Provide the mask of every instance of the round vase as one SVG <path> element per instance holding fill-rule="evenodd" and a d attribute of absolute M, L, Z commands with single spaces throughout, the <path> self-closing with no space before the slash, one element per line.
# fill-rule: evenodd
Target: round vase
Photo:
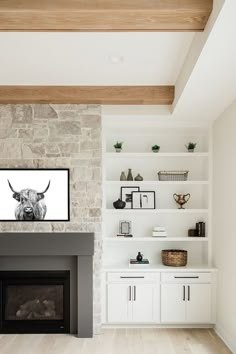
<path fill-rule="evenodd" d="M 139 174 L 135 177 L 135 181 L 143 181 L 143 177 Z"/>
<path fill-rule="evenodd" d="M 125 208 L 126 202 L 123 201 L 119 198 L 117 201 L 113 202 L 113 205 L 115 209 L 121 209 Z"/>

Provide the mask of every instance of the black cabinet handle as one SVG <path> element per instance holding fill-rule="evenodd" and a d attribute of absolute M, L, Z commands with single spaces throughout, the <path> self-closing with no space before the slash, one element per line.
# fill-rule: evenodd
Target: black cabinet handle
<path fill-rule="evenodd" d="M 144 276 L 120 276 L 121 279 L 132 279 L 132 278 L 136 279 L 140 278 L 144 278 Z"/>
<path fill-rule="evenodd" d="M 188 301 L 190 301 L 190 286 L 188 284 Z"/>
<path fill-rule="evenodd" d="M 129 286 L 129 301 L 133 300 L 131 298 L 131 286 Z"/>
<path fill-rule="evenodd" d="M 179 279 L 197 279 L 200 277 L 198 276 L 174 276 L 174 278 Z"/>
<path fill-rule="evenodd" d="M 185 301 L 185 286 L 183 284 L 183 301 Z"/>
<path fill-rule="evenodd" d="M 136 301 L 136 286 L 134 286 L 134 295 L 133 300 Z"/>

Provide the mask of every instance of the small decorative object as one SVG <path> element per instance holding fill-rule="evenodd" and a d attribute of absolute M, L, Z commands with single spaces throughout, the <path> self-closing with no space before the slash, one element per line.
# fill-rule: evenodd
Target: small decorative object
<path fill-rule="evenodd" d="M 173 196 L 177 204 L 179 204 L 180 208 L 179 206 L 179 209 L 184 209 L 183 205 L 190 199 L 190 195 L 189 193 L 185 195 L 181 194 L 178 194 L 174 193 Z"/>
<path fill-rule="evenodd" d="M 121 152 L 122 150 L 122 148 L 123 142 L 116 142 L 116 145 L 115 143 L 114 147 L 116 150 L 116 152 Z"/>
<path fill-rule="evenodd" d="M 136 177 L 134 178 L 136 182 L 137 181 L 143 181 L 143 177 L 138 173 Z"/>
<path fill-rule="evenodd" d="M 143 260 L 143 256 L 140 251 L 139 253 L 138 251 L 138 255 L 136 256 L 136 260 L 140 262 Z"/>
<path fill-rule="evenodd" d="M 123 220 L 119 222 L 119 234 L 116 235 L 118 236 L 129 237 L 133 237 L 133 235 L 131 233 L 131 221 L 127 221 Z"/>
<path fill-rule="evenodd" d="M 159 181 L 187 181 L 189 171 L 159 171 L 158 174 Z"/>
<path fill-rule="evenodd" d="M 156 227 L 153 227 L 152 233 L 152 237 L 166 237 L 167 235 L 165 227 L 158 226 L 154 226 Z"/>
<path fill-rule="evenodd" d="M 166 250 L 162 250 L 162 263 L 167 266 L 179 267 L 180 266 L 186 266 L 187 262 L 187 251 L 185 250 L 172 249 L 168 249 Z"/>
<path fill-rule="evenodd" d="M 194 237 L 199 236 L 197 234 L 197 230 L 195 229 L 189 229 L 188 232 L 188 236 L 190 237 Z"/>
<path fill-rule="evenodd" d="M 128 169 L 128 173 L 127 178 L 128 181 L 133 181 L 133 176 L 131 170 L 132 169 Z"/>
<path fill-rule="evenodd" d="M 126 181 L 127 179 L 127 178 L 124 171 L 122 171 L 120 177 L 120 181 Z"/>
<path fill-rule="evenodd" d="M 35 169 L 26 169 L 21 168 L 17 169 L 0 169 L 0 186 L 1 200 L 0 221 L 29 222 L 70 221 L 70 212 L 69 169 L 43 169 L 39 168 Z"/>
<path fill-rule="evenodd" d="M 153 191 L 137 191 L 132 193 L 132 208 L 135 209 L 155 209 L 155 192 Z"/>
<path fill-rule="evenodd" d="M 197 236 L 201 237 L 205 237 L 205 223 L 203 222 L 200 222 L 196 223 L 196 232 Z"/>
<path fill-rule="evenodd" d="M 136 258 L 132 259 L 130 259 L 130 266 L 136 266 L 140 267 L 141 266 L 147 266 L 149 265 L 149 261 L 148 259 L 144 259 L 140 252 L 139 252 L 141 256 L 140 259 L 141 259 L 142 256 L 142 260 L 138 260 L 137 259 L 138 255 Z"/>
<path fill-rule="evenodd" d="M 185 144 L 185 146 L 189 152 L 194 152 L 195 146 L 196 148 L 197 143 L 190 142 L 187 144 Z"/>
<path fill-rule="evenodd" d="M 126 205 L 126 202 L 122 201 L 120 198 L 114 202 L 113 201 L 113 205 L 115 209 L 124 209 Z"/>
<path fill-rule="evenodd" d="M 158 145 L 153 145 L 152 147 L 152 151 L 156 153 L 159 152 L 160 148 L 160 146 Z"/>
<path fill-rule="evenodd" d="M 125 208 L 127 209 L 131 209 L 132 207 L 132 192 L 136 191 L 136 192 L 140 190 L 140 188 L 136 186 L 123 186 L 125 187 L 121 187 L 121 196 L 120 198 L 126 202 L 126 204 Z"/>

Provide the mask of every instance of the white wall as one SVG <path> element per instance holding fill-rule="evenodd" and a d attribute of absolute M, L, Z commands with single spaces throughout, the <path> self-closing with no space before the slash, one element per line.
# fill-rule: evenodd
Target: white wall
<path fill-rule="evenodd" d="M 213 236 L 213 257 L 215 265 L 218 269 L 217 314 L 217 320 L 216 331 L 231 348 L 231 350 L 236 354 L 236 99 L 233 104 L 214 122 L 213 127 Z"/>

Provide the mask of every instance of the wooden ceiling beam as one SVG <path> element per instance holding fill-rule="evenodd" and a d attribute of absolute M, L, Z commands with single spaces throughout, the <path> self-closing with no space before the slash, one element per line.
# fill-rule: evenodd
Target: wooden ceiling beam
<path fill-rule="evenodd" d="M 92 104 L 115 105 L 172 105 L 174 98 L 174 86 L 0 86 L 0 104 L 17 104 L 34 103 L 81 104 Z"/>
<path fill-rule="evenodd" d="M 0 31 L 107 31 L 203 31 L 213 7 L 213 0 L 42 0 L 38 1 L 32 0 L 0 0 Z"/>

